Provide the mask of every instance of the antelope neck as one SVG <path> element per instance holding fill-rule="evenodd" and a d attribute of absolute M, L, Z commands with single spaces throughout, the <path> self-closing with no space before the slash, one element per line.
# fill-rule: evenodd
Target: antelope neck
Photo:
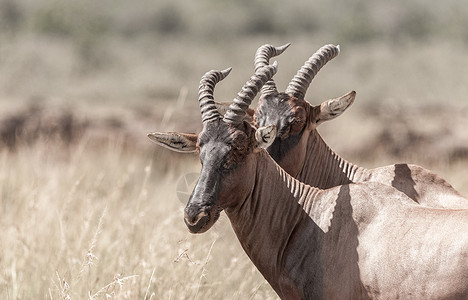
<path fill-rule="evenodd" d="M 308 186 L 295 179 L 278 166 L 265 150 L 258 154 L 255 182 L 253 188 L 247 198 L 237 206 L 228 208 L 225 211 L 240 242 L 245 251 L 257 268 L 280 296 L 287 294 L 289 295 L 297 293 L 296 287 L 300 285 L 301 278 L 295 278 L 294 273 L 298 274 L 294 270 L 298 268 L 297 261 L 308 264 L 320 266 L 320 255 L 311 256 L 307 248 L 298 246 L 306 235 L 309 242 L 317 245 L 319 250 L 321 246 L 321 228 L 314 223 L 309 214 L 313 215 L 312 210 L 317 206 L 314 202 L 321 192 L 319 189 Z M 316 269 L 317 275 L 313 278 L 320 278 L 321 268 Z M 291 259 L 292 252 L 295 257 L 300 260 Z"/>
<path fill-rule="evenodd" d="M 305 159 L 302 167 L 296 178 L 300 181 L 315 187 L 322 189 L 327 189 L 336 186 L 355 182 L 362 181 L 369 176 L 367 169 L 355 165 L 345 160 L 332 150 L 325 142 L 317 131 L 313 129 L 308 138 Z"/>

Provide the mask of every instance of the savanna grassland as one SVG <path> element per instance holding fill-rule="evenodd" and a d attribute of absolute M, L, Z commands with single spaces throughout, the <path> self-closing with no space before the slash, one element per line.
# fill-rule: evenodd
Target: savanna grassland
<path fill-rule="evenodd" d="M 352 90 L 357 90 L 356 102 L 344 115 L 322 126 L 319 131 L 332 148 L 349 160 L 370 167 L 405 161 L 419 164 L 436 171 L 464 195 L 468 195 L 468 33 L 468 8 L 462 0 L 451 0 L 427 5 L 426 1 L 313 1 L 213 1 L 110 1 L 0 0 L 0 299 L 275 299 L 276 295 L 248 259 L 239 245 L 224 214 L 213 229 L 202 235 L 189 235 L 182 218 L 184 203 L 193 182 L 184 182 L 184 175 L 197 173 L 200 168 L 196 155 L 177 154 L 153 145 L 145 136 L 149 130 L 199 132 L 201 123 L 196 97 L 199 79 L 207 70 L 233 67 L 232 74 L 217 87 L 215 97 L 220 101 L 230 101 L 253 72 L 253 58 L 256 48 L 265 43 L 277 45 L 292 42 L 292 46 L 278 59 L 279 67 L 275 80 L 281 91 L 305 60 L 325 43 L 341 44 L 341 54 L 326 66 L 314 80 L 306 98 L 316 104 Z"/>

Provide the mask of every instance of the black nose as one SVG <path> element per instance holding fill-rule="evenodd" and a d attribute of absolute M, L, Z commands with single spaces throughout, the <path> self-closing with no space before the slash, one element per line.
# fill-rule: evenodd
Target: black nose
<path fill-rule="evenodd" d="M 184 218 L 184 221 L 190 232 L 195 233 L 199 233 L 206 225 L 209 221 L 210 220 L 210 216 L 208 215 L 204 215 L 204 216 L 198 219 L 198 220 L 195 224 L 193 223 L 188 223 L 190 222 L 186 219 L 188 218 Z"/>
<path fill-rule="evenodd" d="M 201 207 L 195 206 L 190 205 L 185 208 L 184 221 L 187 226 L 191 232 L 196 233 L 200 231 L 209 221 L 210 220 L 209 209 L 207 212 L 203 209 L 199 208 Z"/>

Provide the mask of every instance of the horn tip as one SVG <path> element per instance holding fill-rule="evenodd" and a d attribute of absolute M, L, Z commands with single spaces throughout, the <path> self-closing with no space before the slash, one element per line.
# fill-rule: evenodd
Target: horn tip
<path fill-rule="evenodd" d="M 278 65 L 277 61 L 274 61 L 272 65 L 271 66 L 273 73 L 274 74 L 276 74 L 278 70 Z"/>
<path fill-rule="evenodd" d="M 287 44 L 277 47 L 277 50 L 279 53 L 280 54 L 286 50 L 291 44 L 291 42 L 287 43 Z"/>
<path fill-rule="evenodd" d="M 355 96 L 356 98 L 356 91 L 353 90 L 344 95 L 339 98 L 344 99 L 346 99 L 348 102 L 348 100 L 352 102 L 354 102 Z"/>
<path fill-rule="evenodd" d="M 341 51 L 340 46 L 341 45 L 336 45 L 336 47 L 339 53 Z"/>
<path fill-rule="evenodd" d="M 230 67 L 222 71 L 220 72 L 223 73 L 224 76 L 226 76 L 232 71 L 232 67 Z"/>

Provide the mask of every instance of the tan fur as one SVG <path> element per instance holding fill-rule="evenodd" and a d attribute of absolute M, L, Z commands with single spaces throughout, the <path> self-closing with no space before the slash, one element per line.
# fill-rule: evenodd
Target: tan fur
<path fill-rule="evenodd" d="M 275 164 L 267 154 L 262 151 L 257 154 L 251 154 L 246 159 L 225 183 L 220 198 L 220 205 L 225 209 L 240 242 L 248 255 L 282 299 L 367 299 L 465 299 L 468 294 L 468 210 L 438 210 L 419 206 L 404 195 L 391 187 L 372 182 L 339 186 L 329 190 L 319 190 L 303 184 L 289 176 Z"/>
<path fill-rule="evenodd" d="M 282 299 L 468 299 L 468 209 L 435 209 L 418 205 L 409 197 L 424 194 L 418 186 L 428 182 L 441 184 L 438 176 L 428 176 L 424 170 L 396 164 L 392 172 L 397 176 L 390 186 L 371 181 L 374 175 L 389 180 L 385 172 L 372 172 L 349 164 L 329 149 L 314 129 L 306 130 L 294 149 L 308 168 L 298 168 L 290 156 L 287 167 L 295 168 L 298 177 L 310 178 L 318 186 L 330 186 L 334 188 L 321 189 L 302 183 L 287 173 L 263 150 L 258 148 L 260 140 L 267 146 L 275 137 L 265 128 L 255 129 L 241 120 L 243 108 L 235 113 L 235 118 L 213 118 L 204 122 L 203 130 L 198 137 L 202 170 L 198 181 L 184 211 L 184 221 L 193 234 L 208 231 L 218 219 L 220 210 L 224 209 L 243 248 L 252 261 Z M 212 112 L 211 97 L 208 104 L 201 105 L 202 117 Z M 326 115 L 334 117 L 336 107 L 332 105 Z M 412 185 L 406 184 L 405 177 L 413 179 L 413 173 L 416 177 Z M 354 184 L 336 184 L 341 181 L 349 183 L 353 180 L 361 182 Z M 291 110 L 299 119 L 301 109 Z M 399 185 L 408 196 L 398 190 Z M 422 174 L 423 180 L 419 180 L 417 174 Z"/>
<path fill-rule="evenodd" d="M 437 208 L 468 208 L 468 199 L 459 194 L 453 187 L 442 178 L 433 172 L 416 165 L 408 164 L 397 164 L 371 169 L 366 169 L 353 164 L 345 160 L 328 147 L 316 129 L 320 123 L 338 116 L 352 104 L 355 93 L 351 92 L 339 98 L 328 100 L 317 106 L 312 106 L 306 101 L 290 96 L 288 101 L 292 111 L 300 110 L 308 112 L 308 118 L 302 127 L 293 123 L 289 132 L 280 138 L 287 139 L 294 132 L 301 132 L 302 136 L 297 144 L 286 152 L 284 156 L 278 163 L 290 174 L 299 180 L 307 184 L 324 189 L 352 182 L 376 182 L 391 186 L 403 192 L 416 202 L 425 206 Z M 340 100 L 348 98 L 347 103 Z M 349 95 L 353 96 L 349 103 Z M 340 105 L 340 102 L 346 103 Z M 327 118 L 323 118 L 324 114 Z"/>

